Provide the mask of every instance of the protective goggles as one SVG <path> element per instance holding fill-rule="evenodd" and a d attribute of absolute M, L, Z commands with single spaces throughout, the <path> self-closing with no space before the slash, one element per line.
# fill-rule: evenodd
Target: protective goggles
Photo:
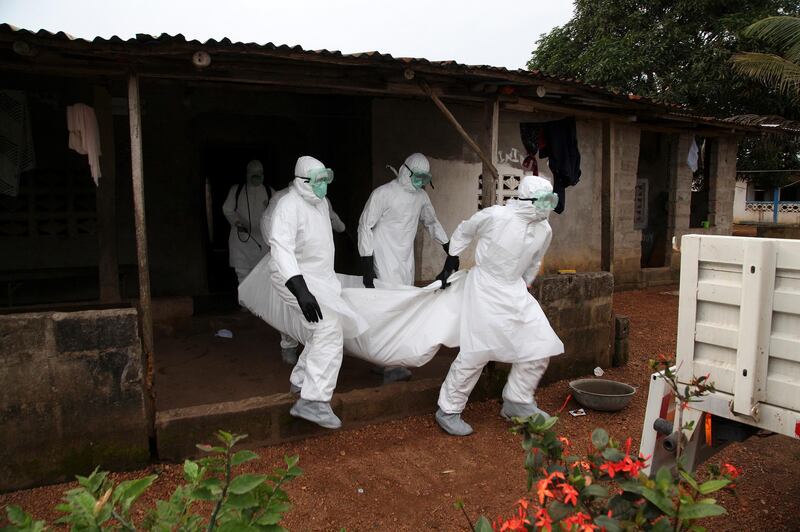
<path fill-rule="evenodd" d="M 308 171 L 308 177 L 294 176 L 308 182 L 312 185 L 322 183 L 329 184 L 333 181 L 334 177 L 334 173 L 332 169 L 328 168 L 316 168 Z"/>
<path fill-rule="evenodd" d="M 549 192 L 547 193 L 541 193 L 532 198 L 519 198 L 520 201 L 531 201 L 535 206 L 540 208 L 552 210 L 557 206 L 558 202 L 558 195 L 555 193 Z"/>
<path fill-rule="evenodd" d="M 415 188 L 419 189 L 426 185 L 431 183 L 432 179 L 432 175 L 428 172 L 415 171 L 410 168 L 407 164 L 402 165 L 405 166 L 411 174 L 410 179 L 412 184 Z"/>

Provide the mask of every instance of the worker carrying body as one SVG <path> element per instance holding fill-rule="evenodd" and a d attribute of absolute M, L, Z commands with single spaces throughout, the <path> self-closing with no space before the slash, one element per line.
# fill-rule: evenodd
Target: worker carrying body
<path fill-rule="evenodd" d="M 410 286 L 414 284 L 415 263 L 414 258 L 414 242 L 419 223 L 423 223 L 433 239 L 443 246 L 446 253 L 449 240 L 437 217 L 429 197 L 423 187 L 431 182 L 430 163 L 422 153 L 414 153 L 406 158 L 395 179 L 375 189 L 371 194 L 360 216 L 358 230 L 358 247 L 362 265 L 364 287 L 373 288 L 376 278 L 389 285 Z M 407 380 L 412 375 L 407 368 L 383 368 L 384 382 Z"/>
<path fill-rule="evenodd" d="M 306 419 L 326 428 L 340 428 L 341 422 L 332 410 L 330 403 L 342 362 L 344 336 L 354 337 L 366 330 L 367 324 L 341 297 L 341 285 L 334 271 L 334 247 L 329 206 L 325 198 L 328 184 L 333 180 L 333 172 L 313 157 L 303 156 L 298 159 L 295 169 L 295 178 L 289 190 L 276 204 L 269 229 L 270 256 L 269 261 L 270 281 L 282 303 L 281 308 L 290 315 L 283 320 L 292 336 L 304 343 L 304 348 L 290 377 L 292 392 L 300 392 L 300 397 L 289 411 L 292 416 Z"/>
<path fill-rule="evenodd" d="M 538 273 L 551 240 L 552 231 L 547 219 L 557 201 L 550 182 L 538 176 L 527 175 L 520 182 L 518 199 L 510 199 L 505 206 L 498 205 L 483 209 L 459 225 L 452 235 L 442 280 L 458 268 L 454 258 L 476 239 L 475 266 L 470 269 L 464 288 L 460 328 L 460 352 L 452 364 L 440 390 L 436 420 L 445 431 L 453 435 L 466 436 L 473 430 L 461 417 L 469 396 L 480 376 L 483 367 L 491 360 L 513 364 L 503 391 L 502 415 L 507 418 L 546 414 L 539 409 L 534 398 L 534 393 L 548 365 L 550 357 L 563 353 L 564 346 L 551 327 L 539 304 L 527 289 Z"/>
<path fill-rule="evenodd" d="M 270 204 L 261 218 L 260 225 L 261 233 L 267 237 L 270 233 L 272 218 L 275 209 L 280 199 L 292 189 L 291 182 L 287 187 L 276 192 L 272 197 Z M 296 364 L 298 358 L 297 354 L 298 340 L 281 331 L 281 339 L 280 343 L 282 360 L 287 364 L 292 365 Z M 331 206 L 330 200 L 326 197 L 331 225 L 334 232 L 341 233 L 346 230 L 345 224 Z"/>
<path fill-rule="evenodd" d="M 246 182 L 232 186 L 222 207 L 224 215 L 231 226 L 229 237 L 229 265 L 234 268 L 239 285 L 266 253 L 267 249 L 260 228 L 260 221 L 270 201 L 273 192 L 264 183 L 264 175 L 262 163 L 257 160 L 252 160 L 247 164 L 246 175 Z"/>

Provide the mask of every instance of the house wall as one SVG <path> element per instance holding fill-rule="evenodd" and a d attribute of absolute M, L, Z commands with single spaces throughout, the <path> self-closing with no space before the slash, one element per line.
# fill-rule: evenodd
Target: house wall
<path fill-rule="evenodd" d="M 392 179 L 394 175 L 384 168 L 387 163 L 399 168 L 406 156 L 416 151 L 424 153 L 430 159 L 435 188 L 427 191 L 446 233 L 451 234 L 459 223 L 476 212 L 479 204 L 478 191 L 481 168 L 480 160 L 435 107 L 432 102 L 421 100 L 374 99 L 372 107 L 372 156 L 373 183 L 376 187 Z M 594 120 L 577 120 L 579 148 L 581 153 L 582 178 L 578 185 L 567 190 L 567 205 L 563 215 L 553 214 L 550 219 L 554 237 L 543 267 L 548 272 L 569 268 L 581 271 L 595 271 L 600 269 L 600 168 L 601 146 L 597 140 L 601 135 L 601 122 Z M 521 165 L 525 155 L 519 132 L 519 123 L 552 120 L 560 117 L 545 113 L 528 113 L 501 111 L 497 163 L 500 174 L 506 176 L 522 176 Z M 421 281 L 433 279 L 441 269 L 445 253 L 431 238 L 424 228 L 420 228 L 416 238 L 416 280 Z M 480 143 L 478 135 L 483 126 L 483 108 L 447 103 L 448 107 L 467 131 Z M 473 265 L 473 247 L 460 256 L 462 267 Z M 539 160 L 540 174 L 548 178 L 552 176 L 545 160 Z"/>

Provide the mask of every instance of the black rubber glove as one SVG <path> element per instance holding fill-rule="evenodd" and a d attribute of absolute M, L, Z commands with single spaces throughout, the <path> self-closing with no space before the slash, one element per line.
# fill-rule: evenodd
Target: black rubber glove
<path fill-rule="evenodd" d="M 446 254 L 449 255 L 449 241 L 443 244 L 442 245 L 442 246 Z"/>
<path fill-rule="evenodd" d="M 310 292 L 302 275 L 297 275 L 287 280 L 285 285 L 296 298 L 305 318 L 310 322 L 315 323 L 323 318 L 320 307 L 316 299 Z"/>
<path fill-rule="evenodd" d="M 370 288 L 374 288 L 374 281 L 377 277 L 375 273 L 374 266 L 374 256 L 361 256 L 361 263 L 363 279 L 363 283 L 365 287 Z"/>
<path fill-rule="evenodd" d="M 442 281 L 442 288 L 445 288 L 450 285 L 446 281 L 453 273 L 459 269 L 460 263 L 458 256 L 452 256 L 448 254 L 441 272 L 435 279 Z"/>

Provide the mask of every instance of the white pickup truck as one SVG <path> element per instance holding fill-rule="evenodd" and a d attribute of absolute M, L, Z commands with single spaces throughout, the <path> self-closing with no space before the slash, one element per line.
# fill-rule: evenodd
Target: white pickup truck
<path fill-rule="evenodd" d="M 701 235 L 685 235 L 681 242 L 681 273 L 676 364 L 679 383 L 687 383 L 695 376 L 710 374 L 709 380 L 715 384 L 716 391 L 689 405 L 683 416 L 684 422 L 695 421 L 692 430 L 685 432 L 687 467 L 693 468 L 729 442 L 742 440 L 762 430 L 800 439 L 800 240 L 791 240 Z M 640 448 L 641 454 L 652 455 L 649 469 L 653 471 L 673 461 L 678 428 L 673 426 L 676 404 L 669 388 L 658 374 L 652 374 Z"/>

